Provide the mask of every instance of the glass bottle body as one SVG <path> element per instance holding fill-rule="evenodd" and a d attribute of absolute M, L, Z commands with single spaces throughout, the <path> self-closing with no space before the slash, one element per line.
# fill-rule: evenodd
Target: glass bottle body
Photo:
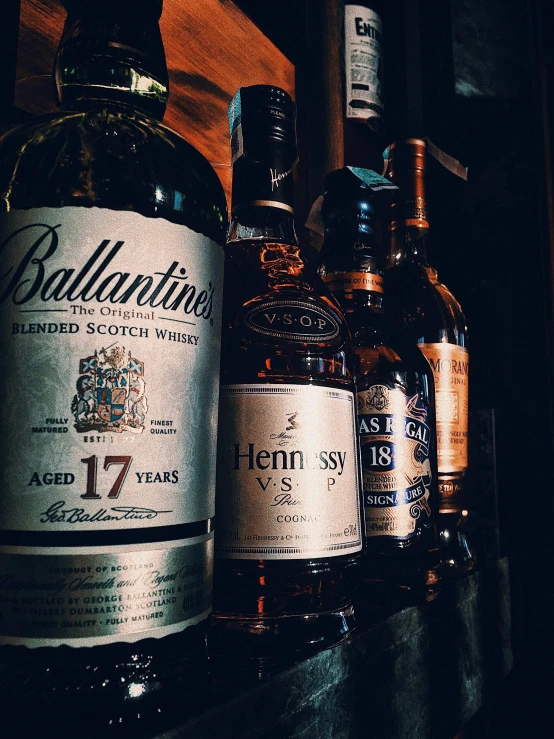
<path fill-rule="evenodd" d="M 372 603 L 417 603 L 430 592 L 436 582 L 436 567 L 440 563 L 436 525 L 438 508 L 437 485 L 434 387 L 431 370 L 418 349 L 397 338 L 391 339 L 384 329 L 382 315 L 367 310 L 347 317 L 352 328 L 357 364 L 356 372 L 367 536 L 365 573 L 367 582 L 373 586 Z"/>
<path fill-rule="evenodd" d="M 397 337 L 393 339 L 385 324 L 385 315 L 389 302 L 378 245 L 382 242 L 381 219 L 368 220 L 370 209 L 351 204 L 333 212 L 332 198 L 329 194 L 327 218 L 335 220 L 327 226 L 320 258 L 320 272 L 344 311 L 352 335 L 356 361 L 356 382 L 366 529 L 365 581 L 371 588 L 371 604 L 378 605 L 417 602 L 435 582 L 435 568 L 438 563 L 436 520 L 437 505 L 434 388 L 431 370 L 419 350 Z M 409 446 L 398 429 L 421 423 L 421 443 Z M 418 466 L 425 458 L 427 467 L 423 475 L 411 475 L 414 461 Z M 424 497 L 417 504 L 416 482 L 423 482 Z M 360 190 L 357 198 L 361 200 L 364 190 Z M 409 496 L 413 506 L 406 504 Z"/>
<path fill-rule="evenodd" d="M 466 476 L 467 472 L 468 375 L 469 363 L 466 322 L 459 303 L 446 286 L 439 281 L 437 271 L 427 263 L 426 254 L 428 232 L 426 228 L 407 227 L 393 230 L 389 268 L 386 275 L 391 307 L 388 320 L 406 341 L 417 343 L 433 368 L 437 395 L 438 462 L 439 472 L 439 526 L 442 562 L 460 570 L 471 569 L 475 563 L 475 556 L 468 539 L 471 523 L 467 508 Z"/>
<path fill-rule="evenodd" d="M 69 211 L 100 219 L 108 212 L 113 229 L 113 212 L 121 214 L 122 232 L 129 214 L 140 214 L 150 234 L 176 223 L 222 245 L 225 236 L 226 202 L 220 183 L 207 161 L 191 146 L 146 112 L 130 93 L 120 102 L 114 89 L 103 98 L 98 89 L 87 92 L 85 84 L 79 100 L 73 100 L 71 109 L 38 117 L 6 134 L 0 142 L 0 215 L 45 208 L 56 209 L 62 222 Z M 2 647 L 0 678 L 3 696 L 9 696 L 19 728 L 23 719 L 14 708 L 31 700 L 36 709 L 26 720 L 42 724 L 46 707 L 50 715 L 78 718 L 82 735 L 98 736 L 99 726 L 148 731 L 174 719 L 176 711 L 183 709 L 194 681 L 200 686 L 207 678 L 206 615 L 197 624 L 160 638 L 151 638 L 147 629 L 142 639 L 132 642 L 123 640 L 94 646 L 70 646 L 71 638 L 61 645 L 33 647 L 12 644 Z M 56 531 L 28 530 L 23 536 L 16 531 L 3 532 L 3 544 L 36 548 L 42 558 L 67 546 L 82 547 L 79 533 L 92 536 L 88 553 L 103 552 L 116 545 L 158 542 L 194 535 L 207 537 L 212 528 L 211 518 L 205 516 L 185 532 L 183 525 L 167 529 L 161 524 L 149 529 L 97 530 L 91 525 Z M 132 301 L 91 302 L 85 299 L 67 308 L 66 314 L 85 314 L 96 332 L 101 321 L 107 335 L 97 339 L 98 347 L 120 342 L 123 325 L 129 337 Z M 81 614 L 75 607 L 74 624 L 88 622 L 92 636 L 98 618 L 120 618 L 112 603 L 87 591 Z M 99 442 L 119 440 L 122 435 L 93 433 L 87 438 L 98 443 L 89 453 L 103 456 L 107 448 Z M 68 405 L 74 392 L 74 367 L 67 367 L 67 385 Z M 84 507 L 81 497 L 101 497 L 84 485 L 73 502 Z M 50 608 L 53 617 L 65 615 L 53 608 L 54 597 L 50 592 L 41 607 Z M 81 248 L 88 235 L 74 231 L 75 249 Z M 138 272 L 145 254 L 136 251 L 127 264 L 136 263 Z M 35 460 L 41 468 L 49 464 L 47 459 Z M 32 280 L 41 277 L 40 261 Z M 52 320 L 56 312 L 34 320 Z M 184 259 L 176 249 L 171 258 Z M 2 394 L 6 386 L 6 376 L 2 380 Z M 57 725 L 61 737 L 66 729 Z M 135 475 L 135 465 L 126 480 Z"/>
<path fill-rule="evenodd" d="M 226 258 L 222 352 L 222 386 L 276 386 L 344 391 L 353 396 L 354 387 L 348 329 L 336 304 L 296 242 L 291 215 L 274 208 L 253 208 L 240 212 L 240 222 L 251 226 L 232 228 Z M 218 557 L 216 539 L 214 649 L 255 657 L 277 659 L 296 658 L 337 642 L 353 628 L 352 593 L 358 581 L 361 544 L 352 553 L 326 557 L 260 558 L 237 559 Z M 318 338 L 306 324 L 317 315 L 334 322 L 333 338 Z M 262 332 L 247 316 L 267 314 L 270 324 L 282 320 L 281 331 Z M 218 504 L 226 494 L 225 467 L 218 465 Z M 347 497 L 356 501 L 358 527 L 360 510 L 355 479 Z M 292 486 L 299 485 L 299 498 L 304 495 L 302 479 L 296 484 L 293 472 Z M 301 450 L 309 437 L 305 430 L 297 448 Z M 310 422 L 304 406 L 298 420 Z M 220 411 L 220 431 L 227 421 Z M 275 417 L 277 435 L 280 421 Z"/>

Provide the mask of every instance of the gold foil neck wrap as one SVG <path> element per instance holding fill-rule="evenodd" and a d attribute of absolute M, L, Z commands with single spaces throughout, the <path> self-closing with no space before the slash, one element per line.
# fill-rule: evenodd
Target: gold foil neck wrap
<path fill-rule="evenodd" d="M 406 139 L 391 143 L 388 170 L 388 176 L 399 188 L 397 192 L 399 199 L 391 205 L 392 220 L 388 229 L 393 230 L 398 228 L 412 226 L 410 227 L 428 228 L 426 197 L 425 193 L 426 145 L 422 139 Z"/>
<path fill-rule="evenodd" d="M 332 292 L 343 291 L 346 293 L 350 293 L 356 290 L 379 293 L 380 294 L 384 293 L 384 278 L 380 275 L 368 272 L 356 271 L 343 271 L 339 272 L 331 272 L 322 276 L 322 278 Z"/>
<path fill-rule="evenodd" d="M 288 212 L 294 214 L 294 210 L 293 207 L 285 203 L 279 201 L 269 200 L 253 200 L 251 201 L 243 202 L 234 206 L 232 209 L 232 214 L 236 213 L 242 208 L 247 206 L 260 207 L 272 207 L 287 211 Z"/>

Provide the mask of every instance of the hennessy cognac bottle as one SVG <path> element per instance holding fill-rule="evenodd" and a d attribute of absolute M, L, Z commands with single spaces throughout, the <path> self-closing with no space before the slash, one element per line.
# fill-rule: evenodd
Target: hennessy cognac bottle
<path fill-rule="evenodd" d="M 355 401 L 350 338 L 343 314 L 298 243 L 294 228 L 292 171 L 296 160 L 295 107 L 289 95 L 277 87 L 259 86 L 240 88 L 230 107 L 233 161 L 232 215 L 226 252 L 216 507 L 217 519 L 213 650 L 254 658 L 291 659 L 337 642 L 354 628 L 352 593 L 357 581 L 362 544 L 358 457 L 355 427 Z"/>
<path fill-rule="evenodd" d="M 352 333 L 356 358 L 356 381 L 363 480 L 363 491 L 367 540 L 365 581 L 372 586 L 370 597 L 373 606 L 391 602 L 414 602 L 421 598 L 435 579 L 434 569 L 438 563 L 438 545 L 436 529 L 436 446 L 433 377 L 429 365 L 415 346 L 392 335 L 385 327 L 385 314 L 389 301 L 384 280 L 385 246 L 377 193 L 366 183 L 380 178 L 370 171 L 345 168 L 331 173 L 325 178 L 322 211 L 325 234 L 320 257 L 320 273 L 340 303 Z"/>
<path fill-rule="evenodd" d="M 466 477 L 468 466 L 468 380 L 469 360 L 466 322 L 460 304 L 446 286 L 439 281 L 436 269 L 429 265 L 427 258 L 429 227 L 425 192 L 426 146 L 424 140 L 409 139 L 392 143 L 387 175 L 399 188 L 392 210 L 390 250 L 386 277 L 390 296 L 390 319 L 408 341 L 417 343 L 434 371 L 437 417 L 437 444 L 439 483 L 439 526 L 442 562 L 456 570 L 470 570 L 475 565 L 475 556 L 467 534 L 468 512 Z"/>
<path fill-rule="evenodd" d="M 56 717 L 56 736 L 77 725 L 68 718 L 78 716 L 79 734 L 102 735 L 99 726 L 146 727 L 151 716 L 159 729 L 167 715 L 181 705 L 206 666 L 206 626 L 211 607 L 218 381 L 226 204 L 222 188 L 211 166 L 193 147 L 161 124 L 169 91 L 160 27 L 161 0 L 65 0 L 67 19 L 55 66 L 55 78 L 62 111 L 40 116 L 9 132 L 0 141 L 0 286 L 2 351 L 0 361 L 1 506 L 0 691 L 18 723 L 36 720 L 42 728 L 46 716 Z"/>

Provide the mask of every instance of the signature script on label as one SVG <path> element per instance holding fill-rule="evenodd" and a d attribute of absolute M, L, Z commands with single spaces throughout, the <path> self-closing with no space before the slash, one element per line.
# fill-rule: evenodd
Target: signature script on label
<path fill-rule="evenodd" d="M 168 510 L 157 510 L 132 506 L 119 506 L 110 508 L 109 511 L 105 508 L 101 508 L 93 513 L 88 512 L 83 508 L 65 508 L 66 504 L 64 500 L 54 503 L 45 511 L 41 513 L 40 523 L 68 523 L 72 524 L 98 522 L 130 520 L 142 520 L 155 518 L 160 514 L 173 512 Z"/>
<path fill-rule="evenodd" d="M 272 193 L 275 188 L 279 186 L 280 182 L 292 173 L 292 168 L 282 173 L 278 173 L 276 169 L 270 168 L 271 183 L 272 187 Z"/>

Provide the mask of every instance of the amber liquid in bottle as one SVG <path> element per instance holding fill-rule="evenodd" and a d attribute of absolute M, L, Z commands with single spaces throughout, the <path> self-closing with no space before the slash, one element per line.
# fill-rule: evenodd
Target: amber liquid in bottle
<path fill-rule="evenodd" d="M 320 256 L 320 272 L 342 307 L 352 334 L 356 359 L 356 385 L 358 397 L 358 419 L 361 448 L 363 489 L 367 540 L 364 573 L 368 603 L 373 607 L 385 607 L 416 602 L 431 592 L 436 580 L 435 568 L 438 564 L 436 443 L 433 375 L 429 365 L 416 347 L 391 333 L 384 321 L 389 301 L 384 280 L 385 249 L 382 218 L 378 213 L 378 196 L 351 171 L 343 168 L 326 177 L 322 215 L 325 226 L 325 237 Z"/>
<path fill-rule="evenodd" d="M 470 570 L 475 564 L 475 555 L 470 540 L 471 517 L 468 511 L 467 471 L 468 465 L 468 382 L 469 356 L 467 348 L 467 326 L 461 306 L 448 288 L 439 281 L 437 271 L 427 261 L 429 229 L 425 196 L 426 143 L 418 138 L 393 143 L 391 148 L 388 175 L 400 189 L 398 198 L 393 206 L 390 228 L 390 249 L 386 277 L 390 299 L 389 320 L 408 341 L 418 344 L 433 369 L 435 381 L 437 414 L 437 433 L 440 507 L 439 524 L 442 562 L 453 572 Z"/>
<path fill-rule="evenodd" d="M 206 556 L 205 587 L 190 604 L 167 583 L 145 580 L 133 598 L 126 588 L 152 568 L 140 569 L 145 550 L 168 550 L 168 542 L 179 540 L 185 552 L 190 537 L 213 538 L 212 514 L 182 525 L 164 526 L 164 513 L 156 513 L 156 526 L 145 528 L 140 513 L 117 529 L 103 530 L 97 519 L 123 515 L 129 488 L 137 484 L 136 471 L 144 472 L 135 453 L 123 484 L 110 496 L 105 488 L 90 483 L 121 471 L 121 459 L 129 460 L 129 445 L 115 444 L 131 434 L 93 431 L 86 435 L 90 444 L 73 467 L 74 484 L 56 487 L 72 476 L 52 475 L 50 486 L 24 488 L 24 497 L 37 490 L 46 498 L 54 491 L 67 510 L 53 529 L 54 514 L 41 526 L 34 507 L 31 527 L 22 532 L 3 525 L 0 539 L 6 615 L 0 626 L 1 635 L 14 607 L 22 610 L 19 636 L 25 636 L 30 613 L 34 613 L 34 638 L 68 636 L 60 646 L 34 646 L 31 639 L 11 640 L 0 648 L 0 692 L 6 704 L 2 721 L 13 721 L 19 736 L 30 722 L 33 736 L 55 722 L 55 735 L 96 736 L 158 730 L 177 719 L 190 703 L 199 706 L 208 671 L 206 635 L 211 598 L 211 556 Z M 124 226 L 132 219 L 159 236 L 162 228 L 185 234 L 170 257 L 159 257 L 159 268 L 166 270 L 172 260 L 190 263 L 183 251 L 191 230 L 214 250 L 225 241 L 227 203 L 219 181 L 209 163 L 189 144 L 161 124 L 167 98 L 167 72 L 158 23 L 161 1 L 68 2 L 69 13 L 55 66 L 62 111 L 40 116 L 6 134 L 0 143 L 0 220 L 34 209 L 56 209 L 56 224 L 66 227 L 68 209 L 82 218 L 111 219 L 104 235 L 112 249 L 117 234 L 125 233 L 130 243 L 119 245 L 120 253 L 132 248 L 134 233 Z M 111 345 L 133 348 L 139 360 L 144 358 L 138 344 L 154 334 L 153 320 L 143 321 L 144 313 L 176 317 L 146 303 L 157 276 L 142 277 L 144 305 L 137 305 L 135 293 L 126 301 L 82 299 L 78 304 L 48 303 L 40 307 L 62 309 L 66 312 L 28 312 L 17 319 L 23 323 L 66 327 L 87 320 L 94 326 L 116 326 L 119 335 L 91 336 L 91 352 L 102 347 L 115 363 Z M 31 419 L 20 419 L 26 428 L 51 415 L 68 415 L 55 437 L 83 442 L 70 408 L 80 370 L 78 354 L 70 366 L 63 359 L 49 367 L 44 343 L 42 389 Z M 190 607 L 201 615 L 185 628 L 157 639 L 151 637 L 161 612 L 174 607 L 182 614 Z M 155 362 L 145 362 L 146 397 L 134 418 L 145 414 L 145 430 L 132 436 L 157 441 L 149 432 L 154 414 Z M 36 245 L 34 262 L 18 278 L 28 286 L 51 270 L 46 248 Z M 71 264 L 73 249 L 82 248 L 89 234 L 74 229 L 64 258 Z M 161 508 L 152 497 L 160 487 L 153 484 L 140 489 L 143 510 Z M 40 482 L 53 463 L 45 453 L 31 460 Z M 75 413 L 84 422 L 93 418 L 91 391 Z M 15 269 L 3 271 L 2 298 L 6 309 Z M 136 249 L 127 267 L 134 278 L 147 256 Z M 11 369 L 3 361 L 0 390 L 4 405 Z M 95 275 L 99 285 L 100 259 L 75 288 L 76 293 Z M 14 457 L 8 435 L 2 441 L 3 464 Z M 51 409 L 50 398 L 63 385 L 64 404 Z M 18 559 L 29 561 L 25 576 L 11 570 Z M 125 548 L 136 553 L 135 562 L 114 559 Z M 137 618 L 138 639 L 129 638 L 131 613 Z M 101 643 L 107 629 L 120 633 L 120 640 Z M 163 239 L 151 235 L 150 250 L 163 250 Z M 12 499 L 8 484 L 2 491 L 4 512 Z M 75 278 L 75 272 L 61 270 L 56 281 Z M 205 418 L 217 412 L 215 391 L 211 409 L 204 407 Z M 27 367 L 20 363 L 20 387 L 24 387 Z M 215 436 L 202 421 L 201 437 Z M 25 557 L 14 557 L 13 547 L 24 547 Z M 52 560 L 51 574 L 44 575 L 45 560 Z M 144 326 L 141 339 L 129 326 Z M 143 615 L 134 607 L 145 596 Z M 208 485 L 197 492 L 209 501 Z M 188 406 L 190 395 L 180 395 L 180 404 Z M 183 325 L 159 322 L 160 329 Z M 60 238 L 58 252 L 66 248 L 66 240 Z M 112 273 L 105 262 L 102 279 Z M 167 277 L 158 297 L 172 282 Z M 35 340 L 22 334 L 13 340 Z M 177 452 L 177 466 L 186 463 Z M 184 494 L 171 485 L 176 498 Z M 73 589 L 67 597 L 64 582 Z"/>
<path fill-rule="evenodd" d="M 219 417 L 215 591 L 212 652 L 265 660 L 293 660 L 341 640 L 354 626 L 352 594 L 358 579 L 362 532 L 355 433 L 354 383 L 348 330 L 343 315 L 296 240 L 292 208 L 292 167 L 295 157 L 292 101 L 279 89 L 259 86 L 242 90 L 244 150 L 256 154 L 240 156 L 234 163 L 233 211 L 226 253 L 222 346 L 222 391 Z M 261 96 L 255 106 L 277 106 L 289 120 L 284 131 L 274 131 L 271 113 L 262 118 L 256 134 L 248 127 L 249 95 Z M 274 179 L 284 172 L 277 187 Z"/>

